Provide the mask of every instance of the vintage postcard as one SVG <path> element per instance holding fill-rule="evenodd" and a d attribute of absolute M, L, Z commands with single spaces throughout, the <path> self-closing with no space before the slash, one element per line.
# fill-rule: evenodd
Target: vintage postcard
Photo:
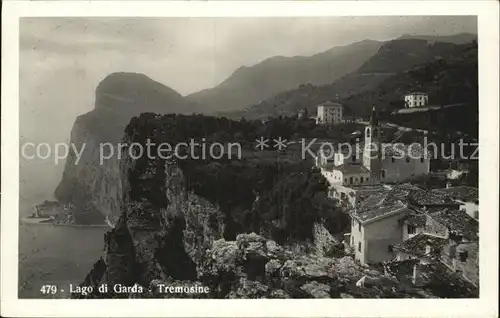
<path fill-rule="evenodd" d="M 497 317 L 498 290 L 498 27 L 498 2 L 445 2 L 423 1 L 395 2 L 251 2 L 5 1 L 2 22 L 2 290 L 2 316 L 350 316 L 384 317 L 389 316 Z"/>

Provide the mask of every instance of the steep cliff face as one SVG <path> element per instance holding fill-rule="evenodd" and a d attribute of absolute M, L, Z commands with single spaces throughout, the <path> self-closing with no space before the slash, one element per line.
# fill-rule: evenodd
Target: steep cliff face
<path fill-rule="evenodd" d="M 334 240 L 320 224 L 315 225 L 314 231 L 318 244 L 312 253 L 295 252 L 255 233 L 237 235 L 233 241 L 223 239 L 224 217 L 218 207 L 186 189 L 184 171 L 178 161 L 172 158 L 164 159 L 159 157 L 137 156 L 124 148 L 117 172 L 121 183 L 120 206 L 121 212 L 114 228 L 105 235 L 106 252 L 86 278 L 81 286 L 94 286 L 94 292 L 89 295 L 73 294 L 75 298 L 96 297 L 100 298 L 117 297 L 162 298 L 166 297 L 243 298 L 290 298 L 371 297 L 394 297 L 402 295 L 421 297 L 395 279 L 356 264 L 350 257 L 326 257 Z M 127 129 L 123 142 L 144 144 L 148 140 L 157 146 L 165 134 L 160 118 L 155 125 L 155 115 L 149 114 L 149 120 L 143 121 L 133 119 Z M 201 286 L 208 289 L 206 293 L 166 292 L 163 286 Z M 370 283 L 370 288 L 358 288 L 355 283 L 364 275 Z M 97 286 L 107 284 L 109 288 L 107 292 L 99 293 Z M 152 154 L 157 149 L 153 145 Z M 112 286 L 120 286 L 116 291 Z"/>
<path fill-rule="evenodd" d="M 55 197 L 62 202 L 75 204 L 76 223 L 102 223 L 104 217 L 111 224 L 115 223 L 120 213 L 122 188 L 117 155 L 117 146 L 124 134 L 125 127 L 132 117 L 144 112 L 175 113 L 190 113 L 196 110 L 197 106 L 184 100 L 182 96 L 173 90 L 141 74 L 129 73 L 114 73 L 103 79 L 96 89 L 95 109 L 77 118 L 72 129 L 70 143 L 83 152 L 79 161 L 76 153 L 71 150 L 67 159 L 62 179 L 55 192 Z M 103 160 L 99 157 L 104 154 Z"/>

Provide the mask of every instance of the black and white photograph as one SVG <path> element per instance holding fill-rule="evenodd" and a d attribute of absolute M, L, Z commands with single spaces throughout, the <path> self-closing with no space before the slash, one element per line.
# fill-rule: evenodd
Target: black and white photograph
<path fill-rule="evenodd" d="M 499 218 L 488 195 L 480 199 L 479 157 L 487 156 L 485 144 L 498 144 L 498 117 L 492 139 L 480 146 L 480 113 L 487 107 L 480 96 L 479 56 L 486 39 L 479 36 L 477 15 L 346 15 L 342 16 L 187 17 L 23 16 L 18 19 L 18 156 L 18 171 L 1 171 L 18 175 L 17 266 L 17 299 L 417 299 L 478 299 L 483 294 L 482 227 L 487 217 Z M 490 168 L 498 188 L 498 166 Z M 2 160 L 7 156 L 2 132 Z M 2 215 L 17 212 L 5 209 L 2 203 Z M 2 111 L 2 126 L 7 121 Z"/>

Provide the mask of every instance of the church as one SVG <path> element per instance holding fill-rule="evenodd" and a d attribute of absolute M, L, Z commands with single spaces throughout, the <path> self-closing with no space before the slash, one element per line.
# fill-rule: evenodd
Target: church
<path fill-rule="evenodd" d="M 350 149 L 337 149 L 330 153 L 325 150 L 319 150 L 316 159 L 316 165 L 320 168 L 323 175 L 328 181 L 334 193 L 340 195 L 362 187 L 394 183 L 407 179 L 414 176 L 428 174 L 430 169 L 430 156 L 425 154 L 424 146 L 418 143 L 407 145 L 400 143 L 381 143 L 381 128 L 375 108 L 373 108 L 369 124 L 364 129 L 364 142 L 356 145 L 351 145 Z"/>

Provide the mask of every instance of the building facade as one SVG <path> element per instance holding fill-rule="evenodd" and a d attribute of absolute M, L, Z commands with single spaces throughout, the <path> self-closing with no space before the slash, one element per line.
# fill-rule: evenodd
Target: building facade
<path fill-rule="evenodd" d="M 406 108 L 420 107 L 424 107 L 424 106 L 428 105 L 428 96 L 426 93 L 420 92 L 411 92 L 413 93 L 409 93 L 404 96 L 405 104 Z"/>
<path fill-rule="evenodd" d="M 452 272 L 459 273 L 465 279 L 477 287 L 479 283 L 479 249 L 478 222 L 469 216 L 463 210 L 449 209 L 443 209 L 443 210 L 422 215 L 425 220 L 424 228 L 417 228 L 417 233 L 408 237 L 403 236 L 404 240 L 393 247 L 397 254 L 396 260 L 401 261 L 415 259 L 423 261 L 427 263 L 432 262 L 438 262 L 444 265 Z M 406 226 L 410 225 L 414 221 L 409 218 L 403 222 Z M 417 224 L 422 224 L 420 219 Z"/>
<path fill-rule="evenodd" d="M 413 212 L 406 205 L 400 201 L 395 201 L 390 203 L 357 211 L 351 212 L 351 224 L 350 243 L 354 251 L 354 258 L 362 264 L 377 263 L 394 259 L 396 254 L 393 250 L 393 246 L 401 242 L 403 238 L 402 223 L 404 218 Z"/>
<path fill-rule="evenodd" d="M 407 145 L 400 143 L 381 143 L 381 129 L 375 108 L 373 109 L 370 122 L 366 127 L 364 133 L 364 143 L 360 144 L 350 145 L 350 149 L 343 148 L 335 150 L 331 149 L 327 151 L 319 149 L 316 159 L 316 163 L 331 186 L 338 187 L 342 186 L 347 187 L 370 184 L 387 183 L 395 183 L 409 178 L 415 176 L 428 174 L 430 171 L 430 157 L 426 152 L 424 146 L 418 143 Z"/>
<path fill-rule="evenodd" d="M 343 122 L 343 105 L 329 101 L 324 103 L 317 106 L 317 111 L 316 124 L 328 125 L 337 124 Z"/>

